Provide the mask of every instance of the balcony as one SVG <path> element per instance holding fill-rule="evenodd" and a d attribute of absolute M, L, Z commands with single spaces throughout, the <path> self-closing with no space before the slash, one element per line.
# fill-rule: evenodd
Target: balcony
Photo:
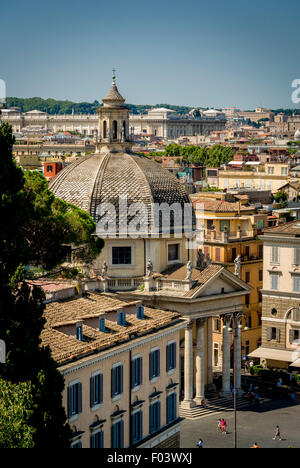
<path fill-rule="evenodd" d="M 217 230 L 211 229 L 208 229 L 204 230 L 204 237 L 205 241 L 210 241 L 214 242 L 216 241 L 221 243 L 236 242 L 246 239 L 251 239 L 255 237 L 257 233 L 255 229 L 249 230 L 228 231 L 220 232 L 215 231 Z"/>

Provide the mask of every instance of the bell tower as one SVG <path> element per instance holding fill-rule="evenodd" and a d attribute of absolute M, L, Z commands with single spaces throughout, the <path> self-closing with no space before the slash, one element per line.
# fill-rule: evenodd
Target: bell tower
<path fill-rule="evenodd" d="M 131 149 L 132 144 L 129 137 L 129 109 L 124 105 L 125 100 L 119 92 L 116 83 L 115 69 L 113 70 L 112 83 L 110 90 L 102 100 L 104 105 L 98 109 L 99 116 L 99 133 L 100 137 L 98 147 L 98 151 L 102 152 L 107 150 L 111 152 L 126 151 Z"/>

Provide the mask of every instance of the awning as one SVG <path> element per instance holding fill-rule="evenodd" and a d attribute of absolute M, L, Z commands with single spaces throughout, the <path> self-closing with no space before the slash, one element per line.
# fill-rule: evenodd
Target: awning
<path fill-rule="evenodd" d="M 289 362 L 293 363 L 295 361 L 299 359 L 300 362 L 300 352 L 291 351 L 260 347 L 255 350 L 248 355 L 248 357 L 270 359 L 280 361 Z M 300 363 L 299 366 L 300 368 Z"/>

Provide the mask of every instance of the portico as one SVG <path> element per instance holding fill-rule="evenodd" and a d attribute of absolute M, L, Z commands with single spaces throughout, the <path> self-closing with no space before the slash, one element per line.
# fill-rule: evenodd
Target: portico
<path fill-rule="evenodd" d="M 187 266 L 179 265 L 170 272 L 165 272 L 157 278 L 153 277 L 144 292 L 136 291 L 129 293 L 122 293 L 134 297 L 139 296 L 144 303 L 157 307 L 166 307 L 170 310 L 181 312 L 182 316 L 186 318 L 187 324 L 181 338 L 181 357 L 183 378 L 181 391 L 182 399 L 181 408 L 188 410 L 200 404 L 205 397 L 206 392 L 214 389 L 213 330 L 216 319 L 222 324 L 222 353 L 221 357 L 222 373 L 222 392 L 224 396 L 231 395 L 230 377 L 231 373 L 231 357 L 232 343 L 234 350 L 235 387 L 238 393 L 241 387 L 241 332 L 242 298 L 251 291 L 251 287 L 236 276 L 219 265 L 210 265 L 201 270 L 193 268 L 190 287 L 186 289 L 186 276 Z M 182 286 L 182 291 L 180 291 L 180 282 Z"/>

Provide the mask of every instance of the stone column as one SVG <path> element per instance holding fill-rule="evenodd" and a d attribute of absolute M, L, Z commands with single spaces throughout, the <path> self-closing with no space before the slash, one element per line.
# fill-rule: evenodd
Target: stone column
<path fill-rule="evenodd" d="M 197 321 L 197 343 L 196 366 L 196 395 L 195 400 L 196 404 L 200 405 L 204 397 L 205 380 L 204 369 L 205 362 L 204 349 L 205 337 L 204 332 L 204 328 L 205 320 L 201 319 Z"/>
<path fill-rule="evenodd" d="M 237 393 L 240 391 L 241 387 L 241 326 L 240 328 L 241 322 L 241 317 L 238 317 L 234 320 L 236 320 L 236 326 L 235 337 L 234 348 L 235 370 L 235 387 L 237 391 Z"/>
<path fill-rule="evenodd" d="M 222 365 L 222 393 L 225 395 L 230 393 L 230 350 L 231 344 L 229 328 L 230 326 L 230 316 L 223 316 L 223 342 Z"/>
<path fill-rule="evenodd" d="M 207 365 L 207 387 L 208 389 L 212 388 L 213 384 L 213 345 L 212 341 L 213 327 L 213 319 L 214 318 L 210 317 L 207 320 L 207 359 L 206 357 Z"/>
<path fill-rule="evenodd" d="M 182 407 L 188 409 L 194 407 L 196 404 L 193 399 L 193 380 L 194 382 L 193 375 L 194 370 L 193 355 L 193 323 L 191 320 L 187 325 L 185 332 L 185 340 L 184 363 L 184 400 L 182 403 Z"/>

